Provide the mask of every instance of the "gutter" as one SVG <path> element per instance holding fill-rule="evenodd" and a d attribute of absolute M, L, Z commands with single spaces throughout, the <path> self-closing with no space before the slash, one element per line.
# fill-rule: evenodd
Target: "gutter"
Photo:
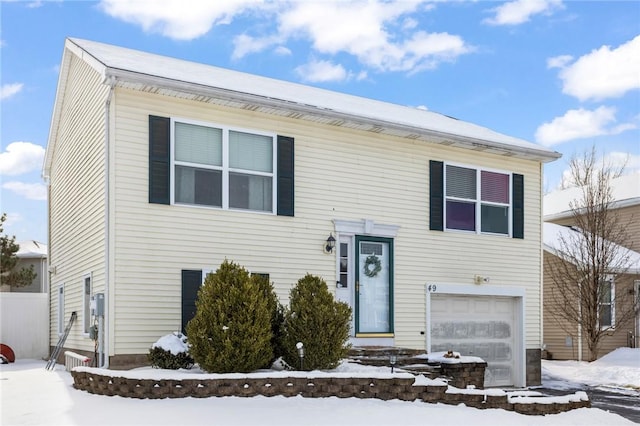
<path fill-rule="evenodd" d="M 553 161 L 561 157 L 560 153 L 513 145 L 502 142 L 487 140 L 419 127 L 392 122 L 377 118 L 351 114 L 336 110 L 243 92 L 236 91 L 145 74 L 114 68 L 106 68 L 105 73 L 105 79 L 114 78 L 121 82 L 149 85 L 170 90 L 215 98 L 235 102 L 245 102 L 259 105 L 264 107 L 311 115 L 331 120 L 350 121 L 354 123 L 419 135 L 456 142 L 466 145 L 467 149 L 483 148 L 503 151 L 507 154 L 519 154 L 529 157 L 533 157 L 542 162 L 548 162 Z"/>

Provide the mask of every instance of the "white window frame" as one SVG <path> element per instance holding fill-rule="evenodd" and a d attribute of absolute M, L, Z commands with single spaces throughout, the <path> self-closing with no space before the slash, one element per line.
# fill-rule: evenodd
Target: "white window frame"
<path fill-rule="evenodd" d="M 65 296 L 64 292 L 65 292 L 64 284 L 60 284 L 58 287 L 58 299 L 57 314 L 58 318 L 57 325 L 57 331 L 58 335 L 63 335 L 65 328 L 65 319 L 64 315 L 65 311 Z"/>
<path fill-rule="evenodd" d="M 177 205 L 194 207 L 248 212 L 275 215 L 277 210 L 277 135 L 273 133 L 219 124 L 219 123 L 208 122 L 184 118 L 172 117 L 170 129 L 170 201 L 172 205 Z M 216 166 L 178 161 L 175 160 L 175 123 L 181 123 L 213 128 L 222 130 L 222 166 Z M 211 170 L 218 170 L 222 172 L 222 207 L 185 203 L 176 203 L 175 198 L 175 169 L 176 165 Z M 229 165 L 229 132 L 232 131 L 270 137 L 272 141 L 272 173 L 232 168 Z M 271 211 L 245 209 L 229 207 L 229 173 L 235 173 L 233 172 L 248 175 L 270 177 L 272 180 L 272 207 Z"/>
<path fill-rule="evenodd" d="M 603 283 L 610 283 L 610 300 L 606 303 L 598 302 L 597 316 L 598 326 L 603 330 L 611 329 L 611 330 L 615 329 L 615 280 L 613 276 L 607 276 Z M 610 306 L 611 314 L 611 323 L 607 325 L 600 325 L 600 307 L 606 305 Z"/>
<path fill-rule="evenodd" d="M 444 229 L 449 232 L 458 232 L 470 234 L 495 235 L 496 236 L 511 237 L 513 232 L 513 173 L 505 170 L 481 167 L 461 163 L 449 162 L 445 162 L 443 169 L 443 193 L 444 197 L 443 208 L 443 213 Z M 476 174 L 476 196 L 475 200 L 447 196 L 447 166 L 452 166 L 475 170 Z M 483 201 L 481 192 L 482 188 L 481 183 L 481 175 L 483 171 L 507 175 L 509 182 L 509 191 L 508 189 L 509 200 L 508 204 Z M 471 203 L 475 204 L 475 231 L 470 231 L 447 227 L 447 200 Z M 481 218 L 482 210 L 482 205 L 502 207 L 507 207 L 508 232 L 506 234 L 490 232 L 482 232 L 482 223 Z"/>
<path fill-rule="evenodd" d="M 83 335 L 89 336 L 89 332 L 91 327 L 91 297 L 93 293 L 93 284 L 92 273 L 86 273 L 82 278 L 81 290 L 82 304 L 82 310 L 83 316 L 82 320 L 83 328 Z M 89 281 L 89 293 L 88 298 L 86 297 L 85 288 L 87 278 Z"/>

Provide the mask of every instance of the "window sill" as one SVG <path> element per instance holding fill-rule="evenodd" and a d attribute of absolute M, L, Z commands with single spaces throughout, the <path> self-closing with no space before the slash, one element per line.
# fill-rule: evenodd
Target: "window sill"
<path fill-rule="evenodd" d="M 392 338 L 394 337 L 394 333 L 356 333 L 355 337 L 358 338 Z"/>

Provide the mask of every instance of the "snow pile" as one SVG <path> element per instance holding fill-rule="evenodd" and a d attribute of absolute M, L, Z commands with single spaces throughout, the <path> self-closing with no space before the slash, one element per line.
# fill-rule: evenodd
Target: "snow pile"
<path fill-rule="evenodd" d="M 156 348 L 158 347 L 164 350 L 169 352 L 174 355 L 178 355 L 180 353 L 188 353 L 189 347 L 188 349 L 187 337 L 179 332 L 174 332 L 171 334 L 169 334 L 162 337 L 152 345 L 152 348 Z"/>
<path fill-rule="evenodd" d="M 640 391 L 640 348 L 619 348 L 593 362 L 565 361 L 556 361 L 542 360 L 542 372 L 545 379 L 556 382 L 560 381 L 567 382 L 567 387 L 571 387 L 571 383 L 592 386 L 600 386 L 630 388 Z"/>
<path fill-rule="evenodd" d="M 433 352 L 431 353 L 419 356 L 421 358 L 425 358 L 428 362 L 439 363 L 446 363 L 450 364 L 459 363 L 479 363 L 486 362 L 481 358 L 473 356 L 463 356 L 456 352 Z"/>

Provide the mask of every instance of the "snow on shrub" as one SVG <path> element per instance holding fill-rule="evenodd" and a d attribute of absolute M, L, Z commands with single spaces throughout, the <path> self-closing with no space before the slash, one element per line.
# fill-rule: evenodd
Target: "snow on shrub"
<path fill-rule="evenodd" d="M 188 369 L 192 367 L 195 362 L 189 353 L 189 347 L 187 337 L 178 331 L 173 333 L 163 336 L 154 343 L 149 351 L 148 358 L 153 368 L 170 369 L 178 369 L 183 368 Z"/>

